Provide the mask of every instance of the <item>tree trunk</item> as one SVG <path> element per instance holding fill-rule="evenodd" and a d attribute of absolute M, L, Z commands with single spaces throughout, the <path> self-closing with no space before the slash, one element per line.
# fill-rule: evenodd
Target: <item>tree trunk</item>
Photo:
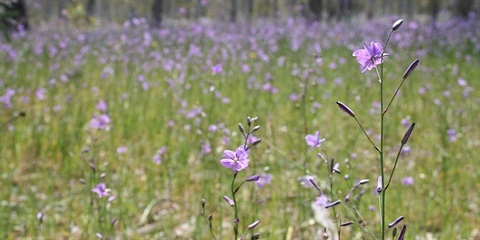
<path fill-rule="evenodd" d="M 340 19 L 349 19 L 352 12 L 352 4 L 351 0 L 340 0 L 340 4 L 339 9 L 340 7 L 340 13 L 338 17 Z"/>
<path fill-rule="evenodd" d="M 439 10 L 439 4 L 438 0 L 431 0 L 431 16 L 432 26 L 435 27 Z"/>
<path fill-rule="evenodd" d="M 313 20 L 316 21 L 320 21 L 322 16 L 323 5 L 322 4 L 322 0 L 309 0 L 308 3 L 309 8 L 313 15 Z"/>
<path fill-rule="evenodd" d="M 370 20 L 373 18 L 374 14 L 374 8 L 375 8 L 374 4 L 374 0 L 368 0 L 367 15 L 367 19 Z"/>
<path fill-rule="evenodd" d="M 0 6 L 3 11 L 4 12 L 0 12 L 0 18 L 2 27 L 4 27 L 10 30 L 18 30 L 21 28 L 26 31 L 29 27 L 28 19 L 25 5 L 24 0 L 19 0 L 8 3 L 0 2 Z"/>
<path fill-rule="evenodd" d="M 153 25 L 156 27 L 161 27 L 162 23 L 163 0 L 154 0 L 152 8 L 152 14 L 154 22 Z"/>
<path fill-rule="evenodd" d="M 93 15 L 95 6 L 95 0 L 88 0 L 88 1 L 85 8 L 86 10 L 86 15 L 87 21 L 90 21 L 90 19 Z"/>
<path fill-rule="evenodd" d="M 246 6 L 247 18 L 250 22 L 251 21 L 253 16 L 253 0 L 246 0 L 245 3 L 246 1 Z"/>
<path fill-rule="evenodd" d="M 456 14 L 461 17 L 467 19 L 470 11 L 473 11 L 473 0 L 456 0 L 455 3 Z"/>
<path fill-rule="evenodd" d="M 231 0 L 230 18 L 230 22 L 234 23 L 235 21 L 236 23 L 237 15 L 237 0 Z"/>

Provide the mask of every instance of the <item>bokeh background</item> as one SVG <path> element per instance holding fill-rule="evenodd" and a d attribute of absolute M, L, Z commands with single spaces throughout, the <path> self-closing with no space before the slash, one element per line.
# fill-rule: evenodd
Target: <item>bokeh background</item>
<path fill-rule="evenodd" d="M 363 73 L 352 53 L 373 41 L 384 44 L 394 22 L 403 17 L 404 23 L 392 36 L 386 49 L 389 54 L 383 65 L 386 101 L 393 95 L 410 63 L 419 58 L 421 63 L 409 77 L 386 115 L 385 172 L 390 175 L 403 136 L 412 123 L 417 123 L 413 133 L 403 149 L 387 195 L 387 222 L 404 215 L 396 231 L 407 225 L 407 239 L 480 239 L 480 159 L 480 1 L 468 0 L 304 0 L 117 0 L 0 0 L 0 161 L 0 239 L 211 239 L 208 216 L 212 216 L 212 229 L 217 239 L 232 239 L 233 212 L 222 196 L 230 196 L 232 171 L 219 165 L 223 150 L 235 150 L 244 141 L 238 129 L 238 122 L 247 127 L 246 117 L 258 116 L 259 130 L 253 135 L 263 141 L 251 149 L 249 167 L 238 173 L 238 182 L 254 174 L 261 175 L 261 182 L 243 184 L 237 196 L 241 230 L 257 219 L 261 222 L 254 230 L 245 232 L 249 239 L 255 231 L 264 239 L 322 239 L 324 226 L 335 227 L 341 222 L 352 221 L 352 225 L 341 228 L 340 239 L 378 239 L 380 231 L 376 183 L 379 172 L 378 156 L 353 119 L 339 109 L 335 102 L 342 101 L 353 109 L 374 142 L 379 144 L 380 106 L 378 80 L 374 70 Z M 329 201 L 341 200 L 342 204 L 321 214 L 320 194 L 309 182 L 314 179 Z M 326 140 L 318 147 L 310 148 L 304 138 L 317 133 Z M 331 160 L 338 165 L 339 174 L 329 172 Z M 369 183 L 350 190 L 360 179 L 368 179 Z M 343 201 L 350 192 L 350 202 Z"/>

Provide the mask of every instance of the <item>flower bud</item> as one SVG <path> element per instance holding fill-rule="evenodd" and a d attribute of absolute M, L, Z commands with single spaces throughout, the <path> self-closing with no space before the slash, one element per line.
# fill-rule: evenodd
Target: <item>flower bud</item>
<path fill-rule="evenodd" d="M 240 123 L 239 122 L 238 127 L 239 129 L 243 136 L 245 133 L 244 128 L 242 124 Z"/>
<path fill-rule="evenodd" d="M 414 122 L 409 128 L 405 134 L 401 142 L 402 144 L 402 145 L 406 144 L 414 128 L 415 124 Z"/>
<path fill-rule="evenodd" d="M 406 225 L 404 225 L 399 236 L 398 240 L 404 240 L 406 231 Z"/>
<path fill-rule="evenodd" d="M 248 224 L 248 229 L 254 229 L 260 222 L 261 221 L 257 220 L 256 221 L 252 223 L 249 225 Z"/>
<path fill-rule="evenodd" d="M 330 203 L 326 205 L 325 204 L 325 208 L 328 208 L 333 207 L 341 203 L 340 199 L 339 201 L 338 199 L 337 201 Z"/>
<path fill-rule="evenodd" d="M 347 106 L 343 103 L 339 101 L 336 102 L 340 109 L 352 117 L 356 118 L 355 117 L 355 113 Z"/>
<path fill-rule="evenodd" d="M 358 184 L 361 185 L 365 184 L 369 182 L 369 179 L 363 179 L 359 181 Z"/>
<path fill-rule="evenodd" d="M 348 222 L 341 223 L 340 226 L 343 227 L 348 226 L 353 224 L 353 222 L 351 221 L 346 221 Z"/>
<path fill-rule="evenodd" d="M 417 59 L 413 62 L 412 62 L 410 66 L 408 67 L 403 76 L 403 79 L 409 78 L 408 77 L 411 73 L 416 68 L 419 63 L 419 59 Z"/>
<path fill-rule="evenodd" d="M 226 196 L 223 197 L 226 202 L 231 206 L 234 206 L 235 204 L 235 202 L 233 200 Z"/>
<path fill-rule="evenodd" d="M 377 180 L 377 187 L 376 189 L 377 193 L 381 193 L 383 189 L 382 178 L 382 176 L 379 176 Z"/>
<path fill-rule="evenodd" d="M 254 181 L 258 181 L 260 177 L 259 175 L 253 175 L 245 179 L 245 181 L 250 182 Z"/>
<path fill-rule="evenodd" d="M 388 223 L 388 228 L 394 227 L 396 225 L 404 219 L 404 218 L 405 217 L 401 216 L 399 217 L 389 224 Z"/>
<path fill-rule="evenodd" d="M 403 19 L 400 19 L 396 21 L 392 26 L 392 31 L 394 31 L 398 29 L 399 29 L 403 22 Z"/>

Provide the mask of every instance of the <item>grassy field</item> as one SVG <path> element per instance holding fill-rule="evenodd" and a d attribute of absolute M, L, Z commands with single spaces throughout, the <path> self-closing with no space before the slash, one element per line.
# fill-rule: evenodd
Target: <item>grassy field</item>
<path fill-rule="evenodd" d="M 239 172 L 237 183 L 254 174 L 271 174 L 271 182 L 259 187 L 256 183 L 245 182 L 237 195 L 241 231 L 257 219 L 261 222 L 254 230 L 261 234 L 261 239 L 320 239 L 323 227 L 315 219 L 312 205 L 320 193 L 314 188 L 302 185 L 300 179 L 307 175 L 312 176 L 331 201 L 344 199 L 355 180 L 366 179 L 371 181 L 355 190 L 349 203 L 343 203 L 329 213 L 343 222 L 354 221 L 353 225 L 341 228 L 342 239 L 374 239 L 370 232 L 379 237 L 378 197 L 375 191 L 379 167 L 377 154 L 352 118 L 341 111 L 334 102 L 341 101 L 353 109 L 375 143 L 379 140 L 379 86 L 374 70 L 362 74 L 352 52 L 363 47 L 362 42 L 384 42 L 394 19 L 359 24 L 347 23 L 309 25 L 299 20 L 290 20 L 284 23 L 256 22 L 251 25 L 225 25 L 205 22 L 167 24 L 162 30 L 150 29 L 139 20 L 132 20 L 121 26 L 109 26 L 87 31 L 59 25 L 16 36 L 11 43 L 0 43 L 0 96 L 1 144 L 0 239 L 94 239 L 102 236 L 106 239 L 210 239 L 208 215 L 212 215 L 213 230 L 217 239 L 233 239 L 233 210 L 222 198 L 231 194 L 232 171 L 219 165 L 223 150 L 235 150 L 244 140 L 238 129 L 238 122 L 246 126 L 246 116 L 257 116 L 260 129 L 253 134 L 263 141 L 251 149 L 249 167 Z M 420 64 L 406 82 L 386 116 L 385 171 L 390 172 L 402 138 L 410 123 L 416 122 L 415 130 L 404 149 L 388 192 L 386 218 L 388 223 L 401 215 L 405 217 L 399 226 L 408 225 L 407 239 L 478 239 L 480 235 L 480 158 L 480 26 L 478 17 L 467 20 L 453 20 L 439 23 L 434 30 L 430 24 L 407 19 L 392 37 L 384 65 L 385 98 L 389 99 L 402 79 L 403 73 L 413 60 L 420 59 Z M 327 140 L 311 151 L 304 137 L 317 131 Z M 327 165 L 317 152 L 340 163 L 341 174 L 330 175 Z M 102 198 L 91 190 L 103 182 L 110 191 Z M 206 200 L 205 213 L 202 217 L 202 198 Z"/>

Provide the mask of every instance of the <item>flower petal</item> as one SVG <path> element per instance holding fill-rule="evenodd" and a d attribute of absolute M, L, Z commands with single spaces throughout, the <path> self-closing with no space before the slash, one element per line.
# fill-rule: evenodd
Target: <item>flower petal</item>
<path fill-rule="evenodd" d="M 227 159 L 221 159 L 220 162 L 221 165 L 227 168 L 233 169 L 235 167 L 236 163 L 234 160 L 226 158 Z"/>
<path fill-rule="evenodd" d="M 225 158 L 234 159 L 235 159 L 236 155 L 237 154 L 233 151 L 229 150 L 224 150 L 223 155 Z"/>

